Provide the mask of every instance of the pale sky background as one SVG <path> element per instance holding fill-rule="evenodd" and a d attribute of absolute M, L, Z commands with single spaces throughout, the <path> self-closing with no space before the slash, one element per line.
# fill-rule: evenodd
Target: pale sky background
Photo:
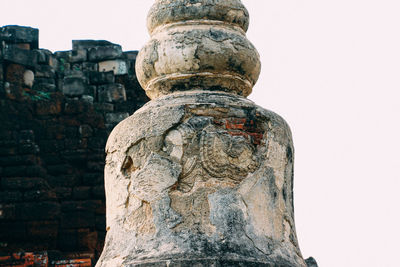
<path fill-rule="evenodd" d="M 400 0 L 242 0 L 250 12 L 251 22 L 248 37 L 258 49 L 262 62 L 262 73 L 251 97 L 258 105 L 276 112 L 285 118 L 291 127 L 296 150 L 295 173 L 295 209 L 297 233 L 304 258 L 314 256 L 321 267 L 399 267 L 400 239 L 400 23 Z M 145 26 L 145 17 L 153 0 L 79 0 L 1 0 L 0 26 L 14 24 L 36 27 L 40 29 L 40 47 L 54 51 L 71 49 L 71 39 L 105 39 L 122 45 L 124 50 L 139 50 L 149 38 Z"/>

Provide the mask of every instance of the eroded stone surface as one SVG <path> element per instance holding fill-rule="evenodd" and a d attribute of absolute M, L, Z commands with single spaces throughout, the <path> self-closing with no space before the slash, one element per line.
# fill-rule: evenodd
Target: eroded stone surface
<path fill-rule="evenodd" d="M 112 133 L 107 144 L 107 163 L 105 172 L 107 201 L 107 219 L 108 231 L 105 250 L 97 266 L 142 266 L 136 264 L 161 260 L 215 257 L 259 262 L 263 264 L 284 264 L 281 266 L 305 266 L 298 247 L 293 218 L 292 179 L 292 142 L 289 128 L 279 116 L 254 105 L 251 101 L 229 94 L 197 91 L 174 94 L 152 101 L 117 126 Z"/>
<path fill-rule="evenodd" d="M 246 37 L 245 32 L 248 26 L 248 13 L 239 0 L 222 1 L 206 0 L 187 1 L 183 0 L 178 1 L 160 0 L 155 3 L 148 16 L 148 25 L 151 35 L 151 39 L 139 53 L 136 63 L 137 78 L 151 99 L 177 91 L 187 91 L 195 89 L 225 91 L 245 96 L 249 95 L 258 78 L 261 66 L 258 52 Z"/>
<path fill-rule="evenodd" d="M 250 94 L 260 72 L 259 55 L 245 35 L 248 25 L 248 13 L 239 0 L 156 0 L 148 16 L 148 27 L 152 38 L 138 54 L 135 68 L 139 81 L 152 101 L 119 124 L 112 132 L 108 140 L 105 174 L 107 205 L 107 234 L 105 247 L 97 266 L 269 266 L 306 267 L 297 243 L 293 211 L 293 148 L 290 130 L 285 122 L 277 115 L 259 107 L 244 97 Z"/>

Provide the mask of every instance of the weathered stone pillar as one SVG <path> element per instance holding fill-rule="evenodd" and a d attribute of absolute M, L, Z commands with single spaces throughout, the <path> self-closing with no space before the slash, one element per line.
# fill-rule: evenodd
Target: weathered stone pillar
<path fill-rule="evenodd" d="M 293 148 L 290 130 L 285 121 L 276 114 L 257 106 L 245 97 L 249 95 L 258 78 L 260 70 L 259 54 L 245 36 L 249 21 L 248 12 L 239 0 L 157 0 L 149 13 L 148 23 L 151 39 L 138 55 L 136 68 L 138 79 L 152 101 L 122 122 L 114 129 L 108 140 L 105 174 L 108 231 L 104 250 L 97 267 L 133 266 L 306 266 L 299 249 L 296 236 L 293 209 Z"/>

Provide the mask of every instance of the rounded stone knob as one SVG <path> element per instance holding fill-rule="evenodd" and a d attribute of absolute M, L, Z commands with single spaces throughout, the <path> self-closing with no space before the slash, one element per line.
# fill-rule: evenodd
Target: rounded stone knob
<path fill-rule="evenodd" d="M 185 21 L 187 22 L 191 20 L 209 20 L 218 21 L 240 27 L 245 31 L 247 31 L 249 24 L 249 14 L 247 10 L 241 2 L 237 0 L 195 0 L 191 1 L 183 0 L 160 0 L 150 9 L 147 21 L 149 33 L 151 33 L 158 27 L 163 25 Z"/>
<path fill-rule="evenodd" d="M 230 92 L 245 97 L 249 95 L 259 76 L 261 65 L 258 52 L 246 37 L 245 33 L 248 27 L 249 19 L 248 12 L 239 0 L 157 0 L 148 14 L 148 29 L 151 35 L 151 39 L 139 53 L 136 63 L 136 70 L 138 79 L 148 96 L 152 99 L 178 91 L 202 90 Z"/>

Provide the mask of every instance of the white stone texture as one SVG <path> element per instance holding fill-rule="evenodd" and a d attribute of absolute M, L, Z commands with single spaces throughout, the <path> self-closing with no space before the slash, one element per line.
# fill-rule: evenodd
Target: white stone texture
<path fill-rule="evenodd" d="M 123 75 L 128 73 L 128 68 L 126 62 L 123 60 L 106 60 L 108 61 L 103 61 L 98 63 L 99 65 L 99 71 L 102 72 L 106 72 L 113 71 L 114 75 Z"/>
<path fill-rule="evenodd" d="M 34 82 L 35 76 L 33 72 L 34 71 L 28 70 L 27 69 L 24 73 L 23 77 L 24 85 L 29 86 L 27 87 L 32 88 Z"/>

